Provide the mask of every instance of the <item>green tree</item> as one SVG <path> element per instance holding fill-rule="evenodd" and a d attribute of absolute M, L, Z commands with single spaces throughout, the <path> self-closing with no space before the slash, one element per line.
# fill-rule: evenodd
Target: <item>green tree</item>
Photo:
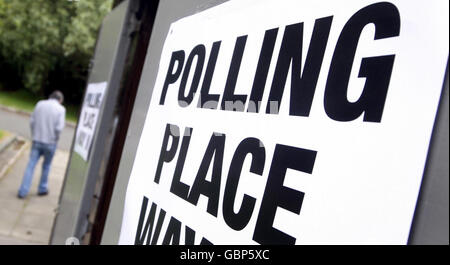
<path fill-rule="evenodd" d="M 88 1 L 78 1 L 76 5 L 77 10 L 76 15 L 72 20 L 71 28 L 64 41 L 64 47 L 65 55 L 68 55 L 76 53 L 92 54 L 96 39 L 98 30 L 104 16 L 108 13 L 111 8 L 112 0 L 107 1 L 103 0 L 90 0 Z M 89 24 L 85 22 L 89 20 Z"/>
<path fill-rule="evenodd" d="M 77 84 L 78 87 L 72 87 L 64 94 L 74 94 L 79 98 L 84 87 L 89 61 L 92 56 L 96 38 L 103 17 L 111 8 L 111 0 L 81 0 L 77 1 L 59 0 L 0 0 L 0 65 L 18 76 L 24 88 L 40 96 L 44 95 L 47 90 L 66 84 Z M 0 83 L 4 79 L 10 78 L 10 76 L 0 76 Z"/>
<path fill-rule="evenodd" d="M 3 9 L 2 14 L 0 30 L 1 53 L 5 61 L 16 69 L 21 77 L 24 87 L 37 94 L 41 91 L 48 73 L 52 70 L 58 58 L 63 52 L 61 43 L 64 41 L 65 36 L 68 32 L 68 27 L 70 24 L 70 16 L 74 14 L 74 8 L 68 1 L 28 0 L 15 1 L 13 0 L 1 0 Z"/>

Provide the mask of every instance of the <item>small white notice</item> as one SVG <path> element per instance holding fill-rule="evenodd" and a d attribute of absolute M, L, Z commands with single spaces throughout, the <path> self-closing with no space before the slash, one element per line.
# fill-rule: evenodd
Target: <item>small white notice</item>
<path fill-rule="evenodd" d="M 74 150 L 76 152 L 86 161 L 88 160 L 89 154 L 90 149 L 95 132 L 96 125 L 99 113 L 100 108 L 102 104 L 103 99 L 107 84 L 107 82 L 103 82 L 99 83 L 93 83 L 88 85 L 83 104 L 78 127 L 77 129 Z"/>

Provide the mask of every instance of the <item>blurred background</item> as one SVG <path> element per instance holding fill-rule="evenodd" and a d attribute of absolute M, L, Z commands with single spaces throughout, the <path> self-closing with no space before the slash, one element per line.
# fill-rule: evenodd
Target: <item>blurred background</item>
<path fill-rule="evenodd" d="M 65 96 L 65 104 L 67 111 L 67 121 L 76 122 L 78 109 L 84 91 L 99 28 L 104 16 L 111 10 L 112 0 L 69 1 L 65 0 L 0 0 L 0 104 L 20 109 L 26 111 L 32 111 L 35 103 L 40 99 L 45 98 L 55 89 L 62 91 Z"/>
<path fill-rule="evenodd" d="M 113 0 L 72 1 L 68 0 L 0 0 L 0 244 L 48 244 L 66 171 L 71 146 L 80 106 L 86 85 L 98 34 L 103 18 L 112 9 Z M 39 197 L 36 192 L 41 170 L 42 158 L 35 170 L 30 195 L 24 200 L 19 200 L 16 196 L 27 162 L 31 146 L 31 139 L 29 117 L 38 101 L 48 97 L 53 90 L 61 90 L 65 97 L 64 104 L 66 111 L 66 124 L 53 160 L 49 178 L 49 196 Z"/>

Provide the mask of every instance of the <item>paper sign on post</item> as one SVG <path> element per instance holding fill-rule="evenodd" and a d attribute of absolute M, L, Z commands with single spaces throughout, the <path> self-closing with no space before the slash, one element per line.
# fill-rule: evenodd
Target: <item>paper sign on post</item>
<path fill-rule="evenodd" d="M 161 56 L 157 77 L 127 190 L 119 244 L 403 244 L 407 242 L 425 164 L 431 134 L 444 79 L 448 56 L 448 1 L 323 1 L 293 1 L 254 0 L 250 1 L 231 1 L 175 22 L 171 25 Z"/>
<path fill-rule="evenodd" d="M 74 147 L 74 151 L 76 152 L 86 161 L 88 160 L 90 149 L 94 135 L 100 108 L 102 103 L 107 83 L 103 82 L 101 83 L 93 83 L 88 85 L 82 107 L 79 124 L 77 128 L 75 142 Z"/>

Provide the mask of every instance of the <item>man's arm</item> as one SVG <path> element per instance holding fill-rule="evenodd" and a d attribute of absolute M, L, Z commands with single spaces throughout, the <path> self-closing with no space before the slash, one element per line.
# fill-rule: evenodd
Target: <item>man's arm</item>
<path fill-rule="evenodd" d="M 30 117 L 30 124 L 31 134 L 32 138 L 33 138 L 35 126 L 35 112 L 36 108 L 35 108 L 32 113 Z"/>
<path fill-rule="evenodd" d="M 56 126 L 55 131 L 56 129 L 56 136 L 58 142 L 61 133 L 64 128 L 65 124 L 65 108 L 63 108 L 63 110 L 59 116 Z"/>

